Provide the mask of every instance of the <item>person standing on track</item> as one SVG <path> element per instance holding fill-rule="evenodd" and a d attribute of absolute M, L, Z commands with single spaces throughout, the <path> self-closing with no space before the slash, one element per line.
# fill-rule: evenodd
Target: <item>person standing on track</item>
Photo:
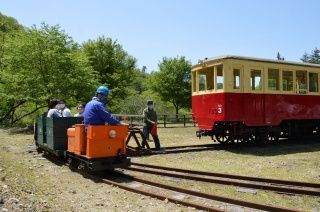
<path fill-rule="evenodd" d="M 142 143 L 142 145 L 143 149 L 145 145 L 147 141 L 146 141 L 150 134 L 152 135 L 155 145 L 155 147 L 157 151 L 161 150 L 160 143 L 157 133 L 157 114 L 155 110 L 154 109 L 154 105 L 152 100 L 148 100 L 147 103 L 147 107 L 143 110 L 144 122 L 145 125 L 143 131 L 144 137 Z"/>

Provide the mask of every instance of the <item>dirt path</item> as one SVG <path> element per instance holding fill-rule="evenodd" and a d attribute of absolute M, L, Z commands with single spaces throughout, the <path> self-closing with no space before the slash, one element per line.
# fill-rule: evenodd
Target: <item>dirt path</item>
<path fill-rule="evenodd" d="M 0 130 L 0 212 L 11 211 L 195 211 L 195 209 L 185 207 L 162 201 L 125 191 L 121 189 L 107 185 L 94 182 L 77 173 L 73 172 L 66 166 L 60 166 L 46 159 L 36 152 L 33 143 L 32 135 L 10 134 L 4 130 Z"/>

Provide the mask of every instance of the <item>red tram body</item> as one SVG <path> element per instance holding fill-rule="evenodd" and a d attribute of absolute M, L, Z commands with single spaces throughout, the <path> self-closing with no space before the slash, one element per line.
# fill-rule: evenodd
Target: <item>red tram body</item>
<path fill-rule="evenodd" d="M 224 56 L 203 61 L 192 67 L 192 110 L 194 118 L 198 124 L 199 129 L 197 136 L 209 135 L 216 138 L 219 142 L 224 143 L 236 141 L 259 141 L 264 142 L 268 140 L 276 140 L 282 137 L 297 137 L 305 135 L 312 135 L 319 134 L 320 122 L 320 94 L 319 89 L 320 65 L 300 63 L 234 56 Z"/>

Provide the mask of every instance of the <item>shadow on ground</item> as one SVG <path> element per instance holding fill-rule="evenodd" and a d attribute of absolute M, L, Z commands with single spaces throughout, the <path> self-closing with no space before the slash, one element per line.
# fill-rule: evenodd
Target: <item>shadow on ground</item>
<path fill-rule="evenodd" d="M 300 153 L 315 152 L 320 152 L 320 139 L 301 139 L 299 140 L 280 140 L 280 141 L 264 145 L 258 145 L 236 144 L 228 146 L 226 146 L 225 150 L 233 153 L 240 154 L 246 154 L 260 156 L 269 156 L 284 155 Z"/>

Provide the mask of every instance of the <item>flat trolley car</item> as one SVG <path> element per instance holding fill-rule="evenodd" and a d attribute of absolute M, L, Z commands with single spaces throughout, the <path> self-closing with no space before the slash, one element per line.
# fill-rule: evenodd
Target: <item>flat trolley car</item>
<path fill-rule="evenodd" d="M 261 142 L 263 143 L 281 138 L 300 138 L 304 136 L 320 136 L 320 93 L 319 89 L 320 71 L 320 65 L 314 64 L 293 62 L 236 56 L 223 56 L 200 61 L 192 67 L 192 110 L 195 121 L 198 123 L 199 129 L 197 136 L 209 136 L 221 143 L 236 142 Z"/>

